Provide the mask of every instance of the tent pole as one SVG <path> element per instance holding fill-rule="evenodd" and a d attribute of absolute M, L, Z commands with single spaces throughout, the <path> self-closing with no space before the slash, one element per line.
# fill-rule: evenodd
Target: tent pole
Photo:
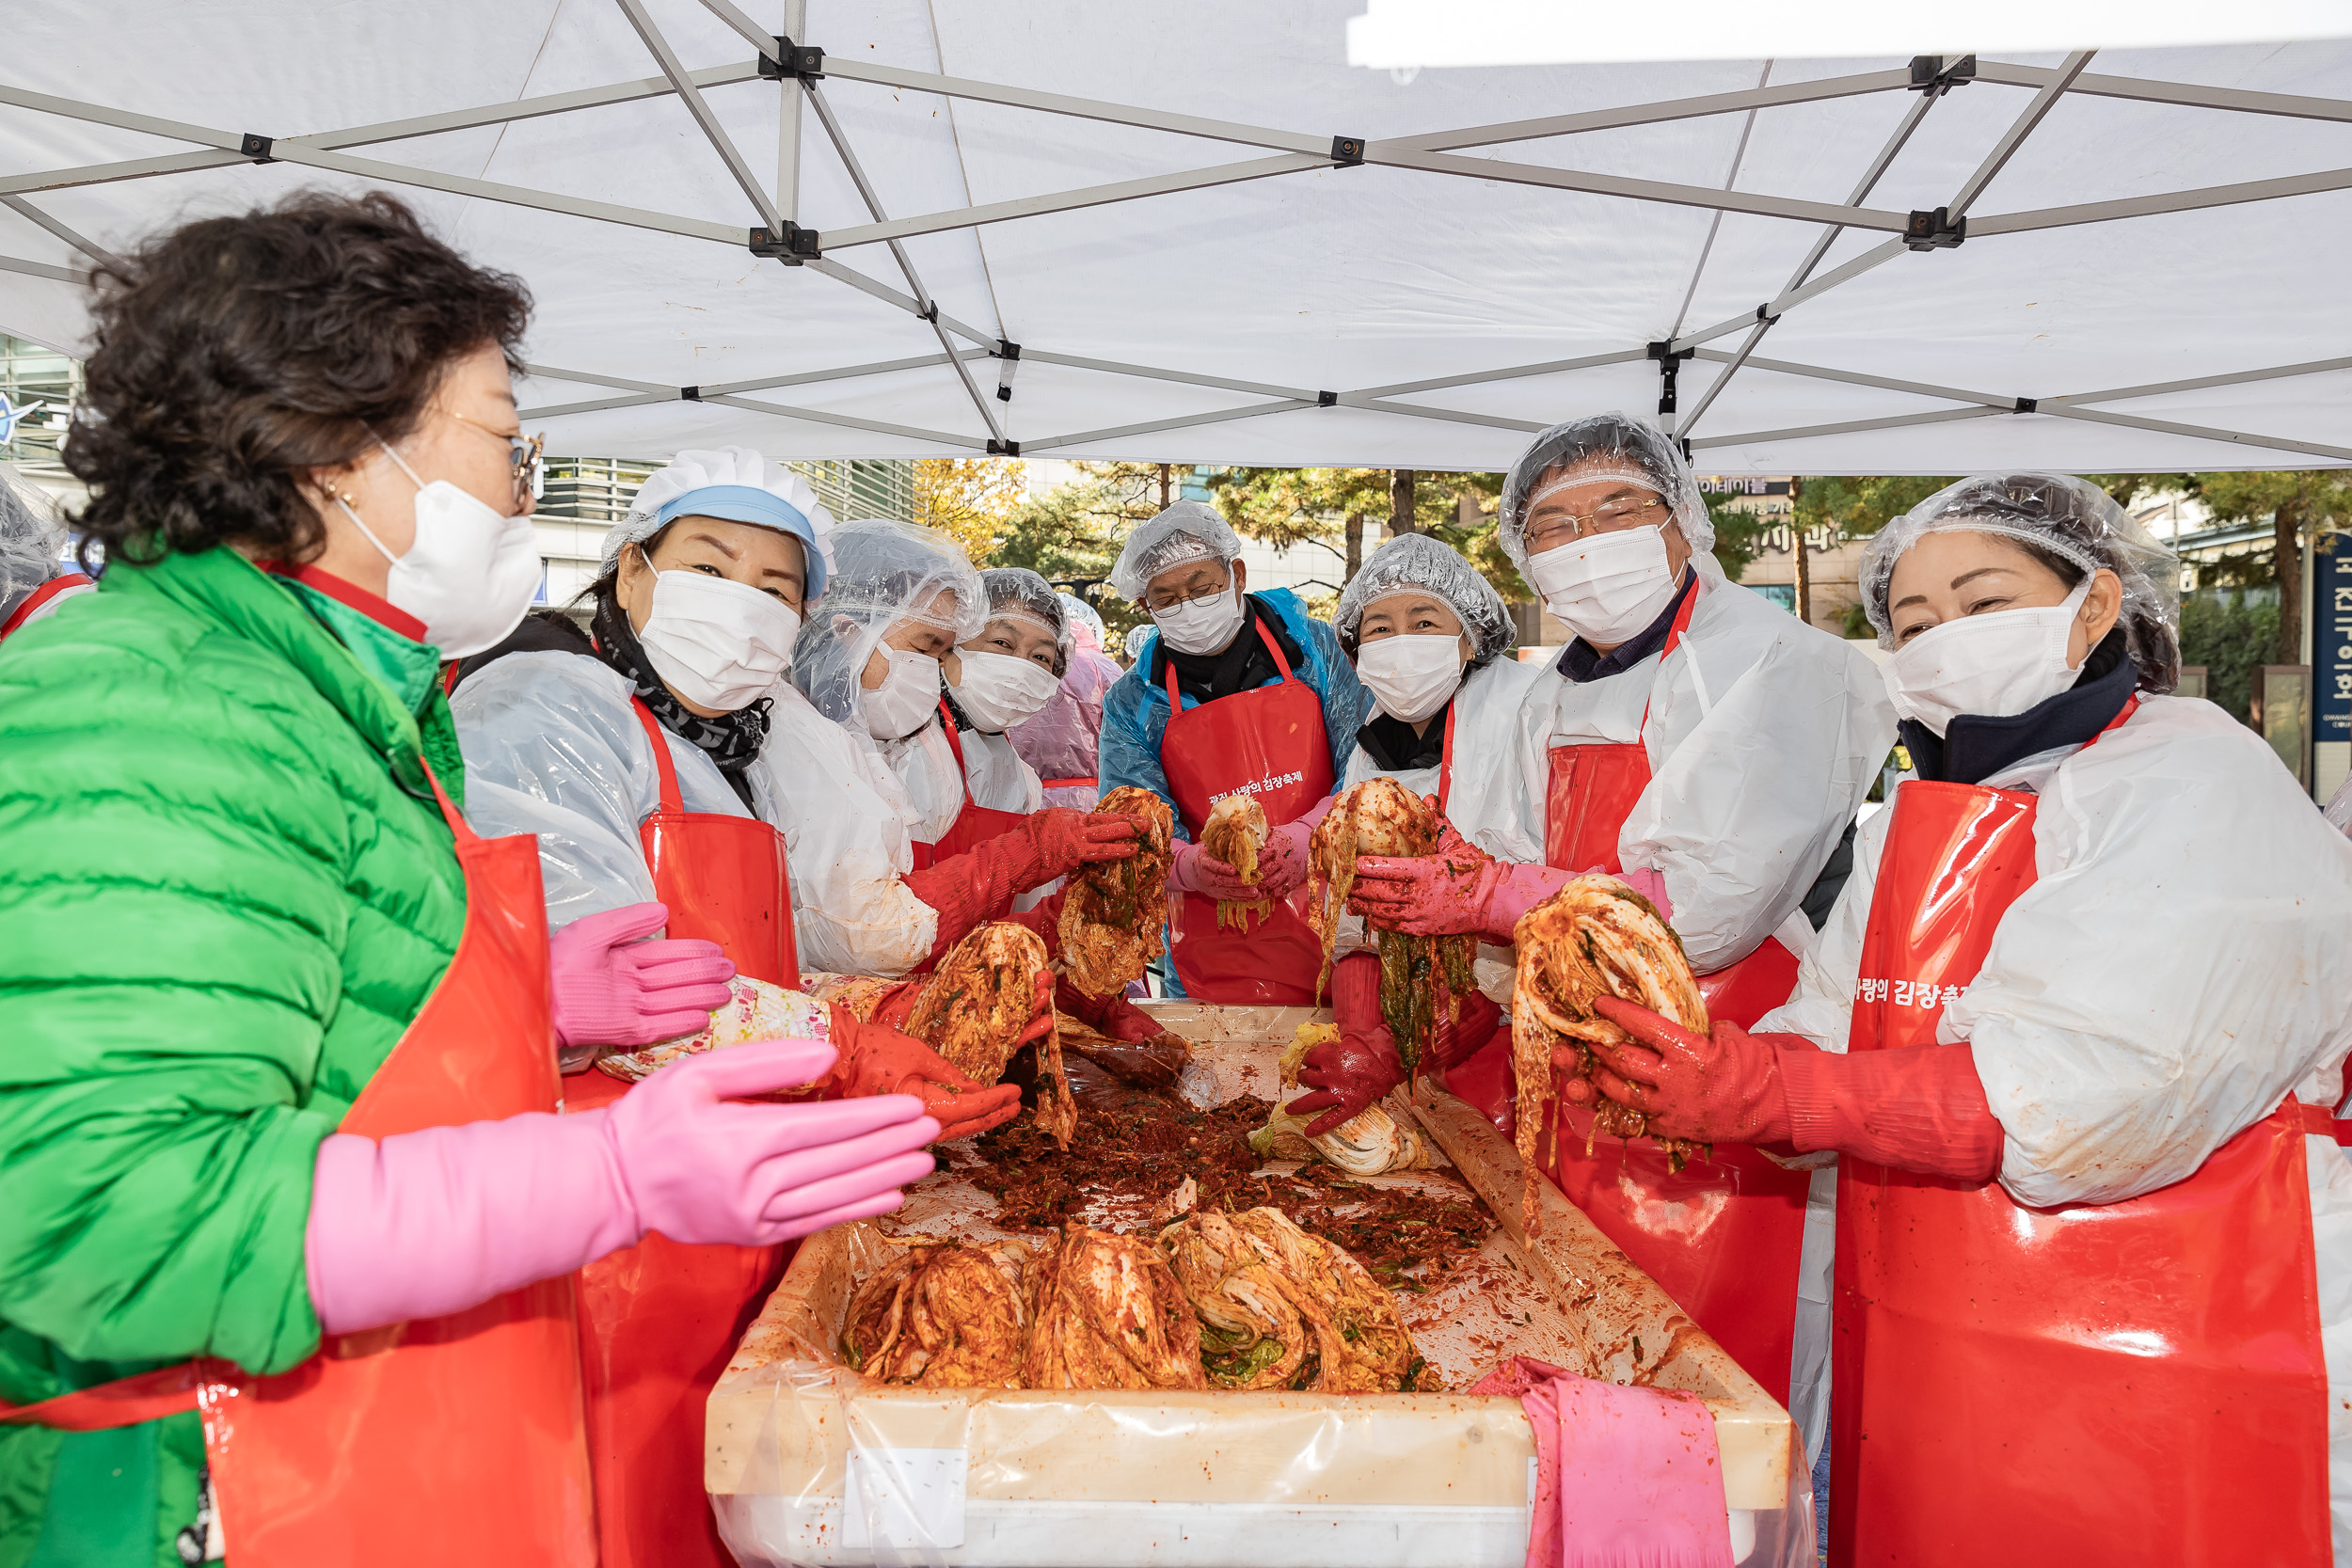
<path fill-rule="evenodd" d="M 2084 73 L 2075 79 L 2070 90 L 2076 94 L 2296 118 L 2352 122 L 2352 103 L 2340 100 Z M 1976 80 L 2013 86 L 2042 87 L 2058 72 L 2041 67 L 1979 60 Z"/>
<path fill-rule="evenodd" d="M 1695 451 L 1756 442 L 1797 439 L 1993 417 L 2009 410 L 1979 406 L 1899 416 L 1889 416 L 1820 425 L 1781 429 L 1693 439 L 1691 444 Z"/>
<path fill-rule="evenodd" d="M 2204 426 L 2092 409 L 2070 404 L 2046 409 L 2053 417 L 2079 420 L 2217 441 L 2352 461 L 2352 448 L 2276 436 L 2267 436 Z"/>
<path fill-rule="evenodd" d="M 987 443 L 971 436 L 842 415 L 825 411 L 766 403 L 724 393 L 696 400 L 733 407 L 839 427 L 889 435 L 920 442 L 930 442 L 984 451 Z"/>
<path fill-rule="evenodd" d="M 2039 88 L 2033 101 L 2010 127 L 1947 205 L 1950 217 L 1957 222 L 2011 158 L 2025 139 L 2039 126 L 2072 83 L 2080 75 L 2097 51 L 2086 50 L 2070 54 L 2061 67 Z"/>
<path fill-rule="evenodd" d="M 1318 406 L 1313 401 L 1285 400 L 1237 408 L 1083 432 L 1023 442 L 1024 454 L 1033 454 L 1047 449 L 1216 423 Z"/>
<path fill-rule="evenodd" d="M 13 195 L 0 196 L 0 203 L 16 212 L 96 261 L 111 266 L 120 266 L 119 258 L 30 202 Z"/>
<path fill-rule="evenodd" d="M 2352 356 L 2348 356 L 2258 370 L 2071 395 L 2042 400 L 2042 411 L 2050 411 L 2057 407 L 2117 401 L 2264 380 L 2318 373 L 2352 368 Z"/>
<path fill-rule="evenodd" d="M 784 234 L 783 218 L 765 185 L 758 181 L 703 96 L 690 79 L 681 61 L 645 10 L 641 0 L 615 0 L 771 234 Z"/>
<path fill-rule="evenodd" d="M 1990 236 L 2241 204 L 2352 188 L 2352 167 L 2249 182 L 1994 215 L 1972 222 L 1972 233 Z"/>
<path fill-rule="evenodd" d="M 987 451 L 1008 449 L 1008 440 L 990 396 L 983 393 L 961 357 L 957 356 L 947 327 L 941 324 L 938 308 L 928 293 L 904 247 L 893 239 L 888 245 L 910 289 L 921 303 L 917 312 L 933 332 L 990 436 Z M 886 219 L 883 207 L 822 92 L 813 81 L 803 82 L 803 92 L 870 214 L 879 222 Z"/>
<path fill-rule="evenodd" d="M 0 255 L 0 270 L 72 284 L 87 284 L 92 277 L 87 271 L 72 269 Z"/>
<path fill-rule="evenodd" d="M 803 95 L 798 78 L 786 77 L 781 83 L 775 204 L 784 218 L 796 222 L 799 216 Z M 784 36 L 800 42 L 806 38 L 806 0 L 783 0 Z"/>
<path fill-rule="evenodd" d="M 208 150 L 172 154 L 0 177 L 0 194 L 56 190 L 233 166 L 248 161 L 240 153 Z"/>

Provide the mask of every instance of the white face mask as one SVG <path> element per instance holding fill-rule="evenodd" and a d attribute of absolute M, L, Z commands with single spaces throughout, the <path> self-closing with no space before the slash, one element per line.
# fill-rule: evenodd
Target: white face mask
<path fill-rule="evenodd" d="M 770 594 L 737 581 L 695 572 L 670 570 L 657 573 L 647 622 L 635 632 L 656 673 L 689 703 L 727 713 L 739 710 L 768 691 L 787 666 L 801 618 L 797 611 Z"/>
<path fill-rule="evenodd" d="M 2067 661 L 2071 632 L 2092 579 L 2087 577 L 2060 606 L 1996 610 L 1945 623 L 1915 636 L 1880 667 L 1898 715 L 1919 722 L 1941 737 L 1953 719 L 1964 715 L 2005 717 L 2020 714 L 2074 685 L 2080 669 Z"/>
<path fill-rule="evenodd" d="M 1437 634 L 1404 634 L 1360 643 L 1355 664 L 1361 681 L 1373 691 L 1383 711 L 1404 721 L 1416 723 L 1431 716 L 1446 704 L 1460 684 L 1464 663 L 1458 636 Z"/>
<path fill-rule="evenodd" d="M 941 694 L 941 661 L 924 655 L 884 644 L 876 648 L 888 661 L 889 668 L 882 687 L 859 690 L 860 706 L 868 733 L 878 741 L 895 740 L 914 733 L 936 713 Z"/>
<path fill-rule="evenodd" d="M 1232 641 L 1245 616 L 1238 584 L 1227 591 L 1190 600 L 1151 613 L 1170 648 L 1189 655 L 1203 656 L 1222 652 Z"/>
<path fill-rule="evenodd" d="M 378 444 L 419 489 L 414 502 L 415 536 L 406 552 L 395 558 L 340 495 L 336 503 L 389 563 L 385 599 L 425 624 L 424 641 L 434 645 L 445 660 L 466 657 L 499 644 L 516 627 L 535 597 L 543 570 L 528 515 L 504 515 L 446 480 L 424 483 L 388 443 Z"/>
<path fill-rule="evenodd" d="M 962 679 L 954 687 L 956 701 L 983 733 L 1000 733 L 1033 717 L 1058 689 L 1060 682 L 1050 671 L 1031 660 L 996 653 L 964 650 L 959 655 Z"/>
<path fill-rule="evenodd" d="M 1670 567 L 1661 525 L 1632 528 L 1573 540 L 1529 558 L 1528 574 L 1550 611 L 1590 644 L 1613 648 L 1634 636 L 1654 621 L 1674 594 L 1679 580 Z"/>

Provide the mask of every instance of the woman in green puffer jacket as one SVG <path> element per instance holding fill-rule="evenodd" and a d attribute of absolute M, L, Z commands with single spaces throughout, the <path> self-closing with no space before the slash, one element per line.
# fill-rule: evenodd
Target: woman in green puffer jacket
<path fill-rule="evenodd" d="M 166 233 L 104 273 L 92 300 L 96 346 L 68 458 L 92 494 L 77 526 L 109 559 L 102 583 L 0 648 L 0 1568 L 167 1565 L 220 1551 L 202 1496 L 207 1457 L 182 1365 L 213 1356 L 227 1380 L 301 1368 L 328 1338 L 463 1313 L 660 1229 L 676 1239 L 765 1244 L 893 1203 L 937 1129 L 910 1096 L 824 1105 L 743 1104 L 739 1099 L 822 1075 L 834 1052 L 807 1041 L 746 1046 L 662 1073 L 620 1115 L 412 1117 L 419 1130 L 373 1139 L 336 1130 L 469 942 L 469 887 L 434 782 L 462 805 L 462 766 L 438 677 L 441 659 L 495 643 L 520 617 L 539 575 L 529 543 L 530 474 L 508 379 L 529 303 L 516 280 L 470 266 L 382 194 L 353 200 L 317 196 Z M 558 951 L 558 1006 L 609 1005 L 632 965 Z M 481 1039 L 483 1061 L 548 1049 L 545 968 L 512 964 L 532 1037 Z M 234 1560 L 270 1565 L 268 1518 L 226 1516 Z M 342 1561 L 415 1561 L 415 1540 L 363 1541 Z M 305 1502 L 331 1512 L 345 1477 L 325 1452 Z M 504 1409 L 462 1413 L 496 1439 Z"/>

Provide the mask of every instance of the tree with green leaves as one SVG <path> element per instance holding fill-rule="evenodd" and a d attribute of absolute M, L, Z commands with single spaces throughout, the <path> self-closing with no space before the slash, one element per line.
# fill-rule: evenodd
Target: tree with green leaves
<path fill-rule="evenodd" d="M 2344 470 L 2296 471 L 2210 473 L 2182 476 L 2183 487 L 2204 503 L 2217 524 L 2255 522 L 2267 517 L 2273 528 L 2269 579 L 2278 588 L 2278 614 L 2270 662 L 2288 665 L 2301 662 L 2304 553 L 2320 532 L 2352 530 L 2352 478 Z"/>
<path fill-rule="evenodd" d="M 1478 566 L 1508 602 L 1524 602 L 1533 596 L 1498 544 L 1491 508 L 1502 488 L 1502 475 L 1366 468 L 1232 468 L 1212 473 L 1205 482 L 1221 511 L 1243 534 L 1285 547 L 1310 542 L 1327 543 L 1335 529 L 1343 534 L 1345 549 L 1334 549 L 1337 580 L 1343 585 L 1359 570 L 1365 557 L 1364 530 L 1367 520 L 1381 521 L 1392 535 L 1408 531 L 1427 534 L 1452 546 Z M 1464 496 L 1479 503 L 1480 522 L 1466 526 L 1461 522 Z"/>

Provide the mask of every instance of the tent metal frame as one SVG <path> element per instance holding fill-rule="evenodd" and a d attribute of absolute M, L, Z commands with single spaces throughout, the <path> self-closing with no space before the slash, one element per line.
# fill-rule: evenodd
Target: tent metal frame
<path fill-rule="evenodd" d="M 2065 93 L 2352 124 L 2352 102 L 2089 73 L 2090 50 L 2055 68 L 1925 55 L 1910 67 L 1397 137 L 1368 139 L 1252 125 L 825 55 L 802 44 L 805 0 L 783 0 L 787 33 L 770 34 L 728 0 L 699 1 L 759 52 L 755 60 L 690 71 L 640 0 L 615 0 L 661 74 L 598 87 L 288 138 L 201 126 L 0 85 L 0 103 L 194 145 L 198 150 L 0 177 L 0 203 L 103 267 L 116 259 L 28 198 L 40 193 L 273 161 L 727 245 L 824 275 L 922 321 L 938 352 L 714 386 L 674 388 L 593 371 L 530 366 L 533 376 L 608 389 L 616 395 L 525 409 L 527 419 L 698 401 L 968 451 L 1045 454 L 1117 439 L 1332 406 L 1533 433 L 1533 421 L 1395 400 L 1400 397 L 1649 359 L 1661 364 L 1661 420 L 1691 451 L 1995 416 L 2074 419 L 2352 464 L 2352 448 L 2153 418 L 2095 406 L 2227 385 L 2352 369 L 2352 356 L 2045 397 L 1992 393 L 1756 356 L 1760 341 L 1790 310 L 1900 257 L 2003 235 L 2352 188 L 2352 167 L 2033 211 L 1977 215 L 1972 206 Z M 1816 225 L 1822 232 L 1783 288 L 1750 312 L 1641 347 L 1354 389 L 1309 388 L 1094 357 L 1013 341 L 947 315 L 925 286 L 903 240 L 1287 174 L 1361 166 L 1509 182 Z M 1210 166 L 892 219 L 819 85 L 826 78 L 1092 120 L 1259 150 L 1266 155 Z M 343 150 L 665 97 L 678 99 L 761 224 L 755 229 L 470 178 L 357 155 Z M 1462 151 L 1739 112 L 1903 90 L 1919 94 L 1842 204 L 1733 189 L 1660 182 Z M 1908 214 L 1864 205 L 1937 99 L 1967 82 L 2030 89 L 2033 96 L 1945 208 Z M 1251 396 L 1259 401 L 1092 430 L 1015 439 L 1003 413 L 1021 359 L 1094 373 L 1156 380 Z M 1735 375 L 1746 369 L 1888 389 L 1956 406 L 1826 424 L 1700 436 L 1692 433 Z M 751 397 L 754 392 L 938 369 L 950 367 L 974 408 L 978 433 L 936 431 Z M 808 108 L 870 214 L 869 223 L 817 232 L 796 223 Z M 783 91 L 774 183 L 764 184 L 706 99 L 705 90 L 766 80 Z M 838 253 L 875 244 L 886 247 L 905 291 L 843 263 Z M 1833 244 L 1849 230 L 1894 236 L 1816 277 Z M 1717 370 L 1687 414 L 1677 414 L 1677 370 L 1691 361 Z M 80 284 L 90 271 L 0 255 L 0 270 Z M 972 362 L 993 357 L 1001 369 L 993 393 L 973 374 Z M 1705 346 L 1744 331 L 1734 353 Z"/>

